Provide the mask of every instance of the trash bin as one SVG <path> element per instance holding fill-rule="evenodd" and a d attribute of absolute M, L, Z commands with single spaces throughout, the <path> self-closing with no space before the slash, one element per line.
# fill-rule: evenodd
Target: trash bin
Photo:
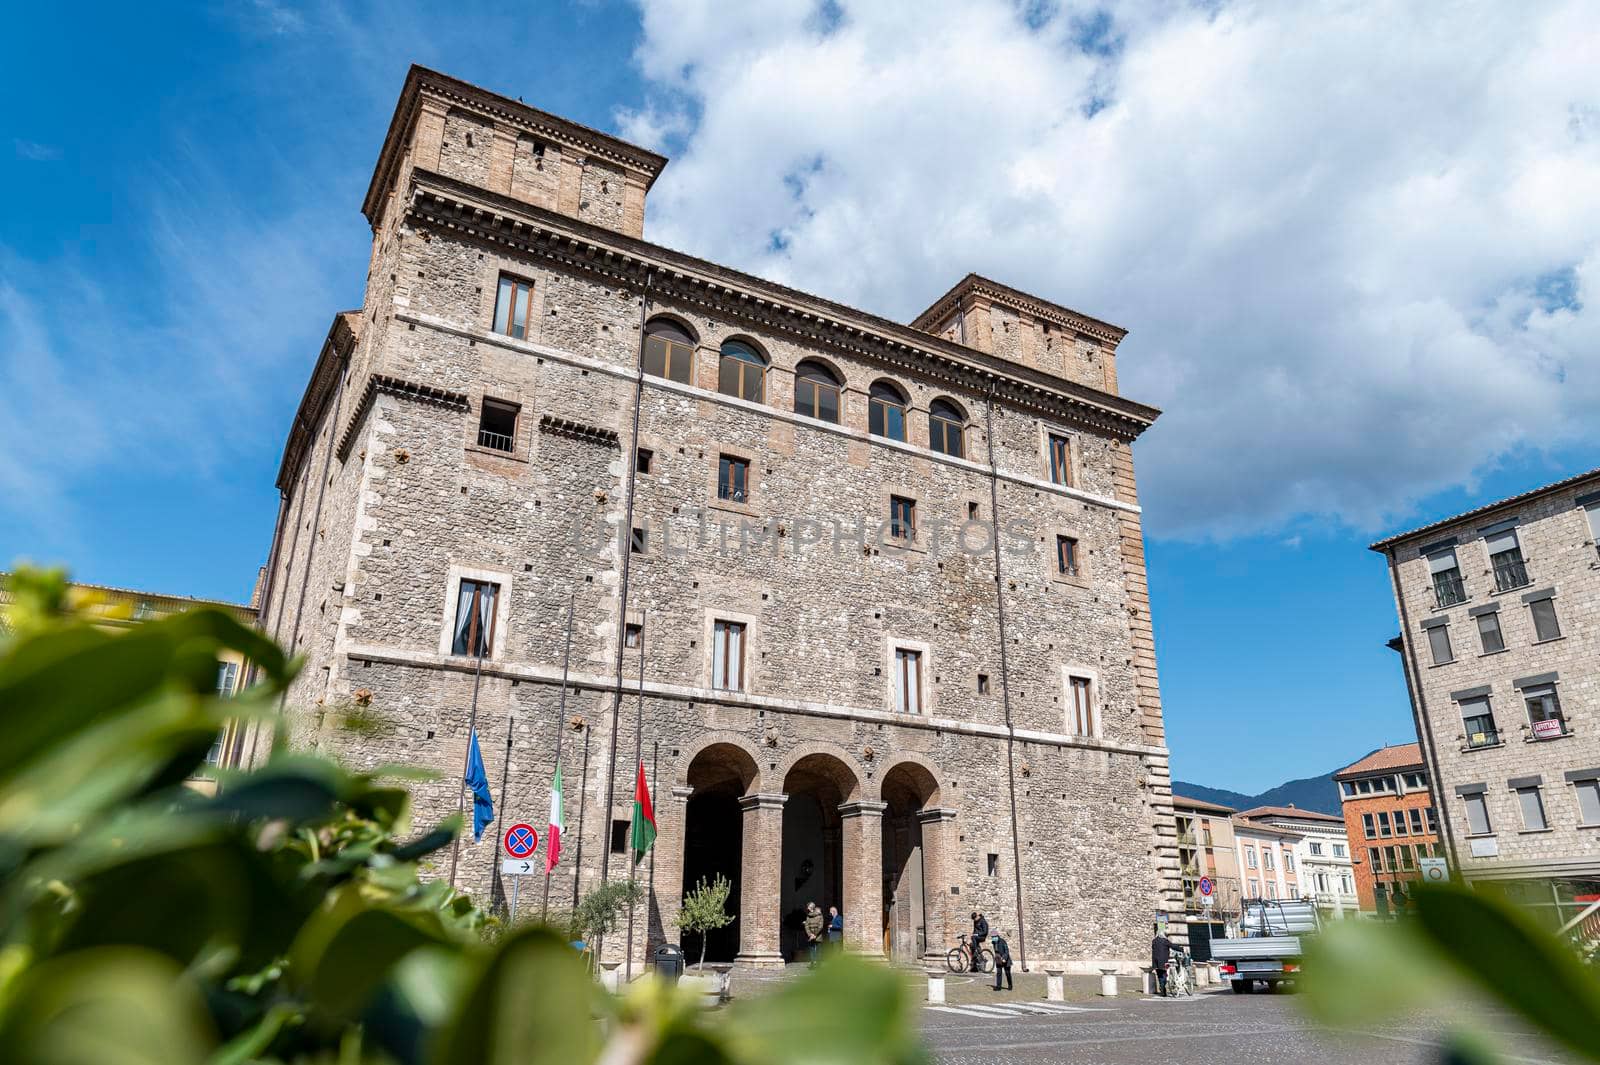
<path fill-rule="evenodd" d="M 674 985 L 678 983 L 684 968 L 684 961 L 682 951 L 674 945 L 669 944 L 659 947 L 655 953 L 655 968 L 658 976 Z"/>

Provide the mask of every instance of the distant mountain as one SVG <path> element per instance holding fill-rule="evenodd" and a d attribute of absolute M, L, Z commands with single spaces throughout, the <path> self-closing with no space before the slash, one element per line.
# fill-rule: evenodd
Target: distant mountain
<path fill-rule="evenodd" d="M 1290 806 L 1339 816 L 1341 812 L 1338 789 L 1331 771 L 1324 775 L 1293 780 L 1253 796 L 1225 789 L 1213 788 L 1185 781 L 1174 781 L 1173 790 L 1177 794 L 1232 807 L 1239 811 L 1265 805 Z"/>

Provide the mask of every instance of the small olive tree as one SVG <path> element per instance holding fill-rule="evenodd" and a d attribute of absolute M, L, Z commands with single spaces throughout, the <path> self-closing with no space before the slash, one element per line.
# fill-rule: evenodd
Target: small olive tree
<path fill-rule="evenodd" d="M 680 930 L 687 933 L 698 933 L 701 937 L 701 949 L 698 967 L 703 968 L 706 954 L 708 932 L 725 927 L 734 921 L 735 917 L 727 912 L 726 908 L 731 889 L 731 882 L 720 874 L 710 884 L 703 877 L 692 890 L 684 895 L 676 923 Z"/>

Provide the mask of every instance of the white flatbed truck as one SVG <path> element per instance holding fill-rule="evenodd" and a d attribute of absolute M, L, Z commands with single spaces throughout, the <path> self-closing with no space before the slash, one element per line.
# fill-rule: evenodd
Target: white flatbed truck
<path fill-rule="evenodd" d="M 1251 993 L 1258 982 L 1273 991 L 1279 983 L 1297 978 L 1300 972 L 1304 938 L 1315 934 L 1321 924 L 1313 902 L 1250 899 L 1245 901 L 1236 934 L 1224 939 L 1213 939 L 1210 946 L 1213 960 L 1220 962 L 1221 975 L 1229 980 L 1234 993 Z"/>

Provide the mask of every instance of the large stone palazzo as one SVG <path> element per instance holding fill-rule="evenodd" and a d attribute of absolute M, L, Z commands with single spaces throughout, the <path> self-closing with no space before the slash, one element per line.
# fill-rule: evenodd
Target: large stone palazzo
<path fill-rule="evenodd" d="M 943 953 L 981 909 L 1029 964 L 1136 965 L 1156 916 L 1182 907 L 1132 444 L 1158 414 L 1117 392 L 1118 326 L 970 274 L 909 323 L 897 323 L 646 242 L 643 206 L 662 156 L 420 67 L 409 73 L 363 207 L 374 234 L 363 306 L 338 315 L 316 359 L 279 468 L 281 504 L 262 584 L 262 625 L 307 663 L 285 707 L 292 740 L 366 767 L 398 761 L 433 768 L 438 778 L 412 785 L 419 829 L 457 811 L 463 756 L 475 722 L 500 819 L 543 825 L 558 752 L 566 790 L 566 848 L 551 880 L 519 885 L 520 913 L 568 908 L 603 878 L 639 877 L 650 899 L 635 916 L 634 963 L 667 940 L 712 958 L 769 966 L 803 951 L 799 917 L 808 901 L 841 908 L 849 948 L 908 961 Z M 721 874 L 732 883 L 736 922 L 700 943 L 674 926 L 684 891 Z M 493 833 L 461 845 L 455 884 L 497 904 L 511 896 Z M 637 744 L 654 790 L 660 834 L 648 860 L 634 867 L 626 850 Z M 270 727 L 237 748 L 265 756 Z M 349 728 L 358 692 L 369 727 Z"/>

